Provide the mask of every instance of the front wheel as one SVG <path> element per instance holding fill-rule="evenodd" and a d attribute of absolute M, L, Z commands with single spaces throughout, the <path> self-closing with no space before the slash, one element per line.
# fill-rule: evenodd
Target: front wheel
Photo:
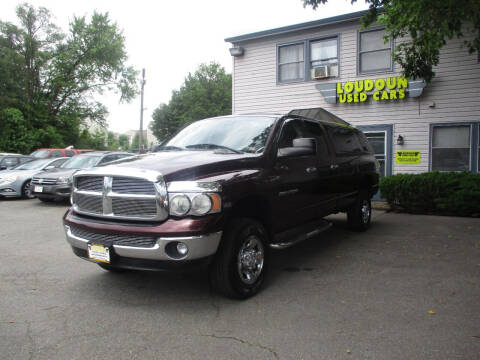
<path fill-rule="evenodd" d="M 214 290 L 229 297 L 239 299 L 245 299 L 254 295 L 260 290 L 265 278 L 268 262 L 267 239 L 267 234 L 262 224 L 255 220 L 246 218 L 239 218 L 233 220 L 226 230 L 223 237 L 215 259 L 210 269 L 210 281 Z"/>
<path fill-rule="evenodd" d="M 355 231 L 365 231 L 369 228 L 371 221 L 371 202 L 366 191 L 361 191 L 358 195 L 354 203 L 348 211 L 347 214 L 348 223 L 350 228 Z"/>
<path fill-rule="evenodd" d="M 29 180 L 25 182 L 22 187 L 22 198 L 27 199 L 32 199 L 36 196 L 32 194 L 32 188 L 30 180 Z"/>

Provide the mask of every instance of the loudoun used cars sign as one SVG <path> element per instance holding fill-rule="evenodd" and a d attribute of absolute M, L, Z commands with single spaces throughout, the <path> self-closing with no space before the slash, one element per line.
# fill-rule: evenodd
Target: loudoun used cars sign
<path fill-rule="evenodd" d="M 372 79 L 364 79 L 352 81 L 320 84 L 316 85 L 317 89 L 322 93 L 327 103 L 359 103 L 366 102 L 369 97 L 375 101 L 392 101 L 404 99 L 407 95 L 410 97 L 417 97 L 421 95 L 426 83 L 422 79 L 416 80 L 409 80 L 400 76 L 393 77 Z"/>

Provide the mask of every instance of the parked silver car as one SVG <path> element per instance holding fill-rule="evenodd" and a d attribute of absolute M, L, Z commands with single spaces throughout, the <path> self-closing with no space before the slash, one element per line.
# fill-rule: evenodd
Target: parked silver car
<path fill-rule="evenodd" d="M 32 193 L 31 184 L 31 180 L 34 174 L 36 174 L 40 171 L 56 168 L 60 166 L 66 161 L 70 159 L 69 157 L 64 157 L 60 158 L 38 159 L 19 165 L 13 169 L 0 172 L 0 197 L 15 197 L 32 198 L 36 197 Z"/>

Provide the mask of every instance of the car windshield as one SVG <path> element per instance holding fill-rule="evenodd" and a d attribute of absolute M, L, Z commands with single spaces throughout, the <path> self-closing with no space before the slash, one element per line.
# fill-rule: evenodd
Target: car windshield
<path fill-rule="evenodd" d="M 40 169 L 45 165 L 50 162 L 51 162 L 51 159 L 37 159 L 39 160 L 34 160 L 17 166 L 13 169 L 16 170 L 27 170 Z"/>
<path fill-rule="evenodd" d="M 60 166 L 60 168 L 75 169 L 85 169 L 93 167 L 98 163 L 101 158 L 101 156 L 84 155 L 76 155 L 66 162 Z"/>
<path fill-rule="evenodd" d="M 47 156 L 49 152 L 49 150 L 37 150 L 29 155 L 37 158 L 43 158 Z"/>
<path fill-rule="evenodd" d="M 196 122 L 183 129 L 163 146 L 166 150 L 197 149 L 224 149 L 236 152 L 259 153 L 263 151 L 264 146 L 275 118 L 264 116 L 235 116 L 231 117 L 214 118 L 202 120 Z"/>

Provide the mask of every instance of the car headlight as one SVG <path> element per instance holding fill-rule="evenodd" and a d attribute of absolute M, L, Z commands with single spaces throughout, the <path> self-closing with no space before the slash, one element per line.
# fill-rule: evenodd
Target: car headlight
<path fill-rule="evenodd" d="M 11 175 L 1 179 L 0 180 L 0 184 L 8 184 L 12 183 L 18 179 L 20 177 L 17 175 Z"/>
<path fill-rule="evenodd" d="M 59 184 L 66 184 L 70 183 L 70 178 L 68 177 L 59 177 L 58 179 L 57 177 L 56 183 Z"/>

